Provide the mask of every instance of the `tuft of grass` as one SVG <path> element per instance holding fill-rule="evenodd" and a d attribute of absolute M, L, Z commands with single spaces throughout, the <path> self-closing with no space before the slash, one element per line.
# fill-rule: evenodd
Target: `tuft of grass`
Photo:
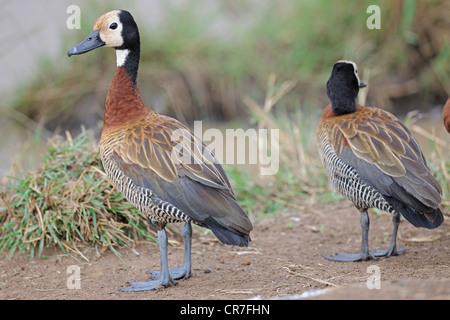
<path fill-rule="evenodd" d="M 47 152 L 43 158 L 43 166 L 35 171 L 27 173 L 20 177 L 10 178 L 9 184 L 1 194 L 0 209 L 0 251 L 9 250 L 10 255 L 17 251 L 30 253 L 31 257 L 37 256 L 42 257 L 44 247 L 58 245 L 64 252 L 71 251 L 82 255 L 79 246 L 92 245 L 99 246 L 101 252 L 109 248 L 117 255 L 116 247 L 123 245 L 132 247 L 138 240 L 155 240 L 151 233 L 145 216 L 127 201 L 118 190 L 111 185 L 102 169 L 99 152 L 92 142 L 87 131 L 83 132 L 73 140 L 68 134 L 66 141 L 57 135 L 49 142 Z"/>

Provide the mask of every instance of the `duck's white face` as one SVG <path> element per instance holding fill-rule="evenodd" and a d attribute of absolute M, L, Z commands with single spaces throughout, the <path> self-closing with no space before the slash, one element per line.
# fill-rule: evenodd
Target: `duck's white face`
<path fill-rule="evenodd" d="M 123 46 L 124 42 L 123 33 L 123 24 L 120 20 L 120 16 L 121 10 L 114 10 L 101 15 L 94 24 L 92 32 L 89 35 L 84 41 L 75 47 L 69 50 L 68 55 L 70 56 L 85 53 L 102 46 L 116 48 L 117 64 L 119 66 L 123 66 L 130 50 L 124 49 L 117 49 Z"/>
<path fill-rule="evenodd" d="M 125 10 L 114 10 L 101 15 L 95 22 L 92 30 L 86 39 L 68 51 L 68 56 L 83 54 L 90 51 L 103 46 L 114 48 L 116 53 L 118 67 L 125 67 L 134 84 L 136 84 L 137 71 L 139 63 L 140 51 L 140 40 L 138 27 L 131 14 Z"/>
<path fill-rule="evenodd" d="M 93 30 L 97 30 L 99 33 L 100 39 L 104 42 L 106 47 L 119 47 L 123 45 L 124 41 L 122 34 L 123 26 L 120 20 L 119 16 L 120 10 L 115 10 L 106 13 L 99 17 L 95 23 L 94 22 Z"/>

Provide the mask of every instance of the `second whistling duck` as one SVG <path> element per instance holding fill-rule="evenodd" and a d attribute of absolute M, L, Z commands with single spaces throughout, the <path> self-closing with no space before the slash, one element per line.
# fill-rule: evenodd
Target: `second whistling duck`
<path fill-rule="evenodd" d="M 440 208 L 442 189 L 427 167 L 425 158 L 417 142 L 406 126 L 393 115 L 383 110 L 359 105 L 356 101 L 359 89 L 366 86 L 359 78 L 356 63 L 342 60 L 335 63 L 327 84 L 327 94 L 331 102 L 324 110 L 317 129 L 317 142 L 320 155 L 332 185 L 355 205 L 361 214 L 360 220 L 362 231 L 362 241 L 359 254 L 339 253 L 335 256 L 324 258 L 337 261 L 353 261 L 375 259 L 379 256 L 389 256 L 402 254 L 404 249 L 397 249 L 396 244 L 397 232 L 401 214 L 416 227 L 423 227 L 431 229 L 438 227 L 444 219 Z M 369 217 L 367 211 L 370 207 L 392 213 L 394 227 L 391 242 L 387 250 L 369 251 L 368 239 Z"/>

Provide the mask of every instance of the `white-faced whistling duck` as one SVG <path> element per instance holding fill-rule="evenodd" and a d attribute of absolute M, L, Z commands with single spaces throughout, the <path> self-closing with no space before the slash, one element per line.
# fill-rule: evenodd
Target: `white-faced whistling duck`
<path fill-rule="evenodd" d="M 442 190 L 439 184 L 432 175 L 417 142 L 407 127 L 391 114 L 380 109 L 361 106 L 356 101 L 359 89 L 366 86 L 358 77 L 356 64 L 351 61 L 338 61 L 334 65 L 331 75 L 327 83 L 327 94 L 331 102 L 324 110 L 317 129 L 317 142 L 320 155 L 328 176 L 334 188 L 350 200 L 361 213 L 362 240 L 360 254 L 337 253 L 334 257 L 324 257 L 336 261 L 353 261 L 375 259 L 379 256 L 388 256 L 402 254 L 405 248 L 396 249 L 396 240 L 400 214 L 416 227 L 423 227 L 431 229 L 438 227 L 444 220 L 440 207 Z M 394 228 L 390 245 L 387 250 L 369 251 L 368 241 L 369 217 L 367 211 L 370 207 L 392 213 Z"/>
<path fill-rule="evenodd" d="M 110 180 L 134 206 L 146 214 L 151 225 L 157 229 L 162 271 L 153 273 L 153 279 L 145 282 L 133 282 L 127 287 L 120 289 L 124 291 L 142 291 L 177 283 L 174 279 L 187 278 L 191 275 L 191 247 L 192 223 L 208 228 L 224 244 L 240 246 L 248 246 L 252 225 L 246 213 L 238 203 L 223 168 L 211 151 L 184 125 L 175 119 L 156 113 L 142 102 L 136 81 L 140 56 L 140 39 L 137 24 L 129 12 L 122 10 L 116 10 L 104 14 L 98 18 L 94 25 L 93 30 L 84 41 L 68 51 L 68 56 L 82 54 L 102 46 L 116 49 L 117 68 L 107 94 L 104 115 L 104 121 L 100 144 L 100 154 L 105 171 Z M 185 249 L 184 266 L 169 270 L 167 256 L 168 239 L 165 229 L 166 223 L 185 222 L 182 232 Z"/>

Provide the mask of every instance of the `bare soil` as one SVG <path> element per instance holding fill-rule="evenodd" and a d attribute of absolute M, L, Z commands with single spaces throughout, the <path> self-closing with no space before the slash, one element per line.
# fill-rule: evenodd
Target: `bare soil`
<path fill-rule="evenodd" d="M 207 300 L 214 299 L 248 299 L 252 298 L 311 299 L 450 299 L 450 226 L 448 213 L 442 226 L 434 230 L 419 229 L 404 221 L 400 224 L 398 246 L 407 248 L 404 255 L 372 261 L 344 263 L 328 261 L 321 256 L 340 252 L 359 252 L 361 235 L 358 212 L 347 200 L 337 204 L 315 205 L 302 210 L 293 210 L 288 214 L 260 218 L 255 221 L 251 245 L 247 248 L 230 247 L 219 243 L 211 233 L 199 228 L 194 228 L 192 260 L 193 270 L 192 278 L 178 281 L 178 285 L 145 292 L 130 293 L 118 291 L 129 281 L 145 281 L 149 275 L 145 271 L 159 269 L 159 257 L 158 246 L 154 243 L 141 244 L 132 250 L 128 248 L 120 248 L 121 260 L 109 250 L 100 255 L 95 248 L 84 249 L 83 253 L 88 261 L 79 255 L 63 253 L 56 248 L 47 250 L 48 259 L 31 259 L 27 254 L 16 254 L 10 259 L 5 252 L 0 256 L 0 299 L 80 299 L 84 300 L 101 299 L 159 299 Z M 388 246 L 392 230 L 391 217 L 387 214 L 377 215 L 371 212 L 370 247 L 384 249 Z M 183 263 L 183 244 L 178 232 L 170 234 L 169 263 L 172 267 Z M 375 275 L 367 268 L 373 265 L 379 267 L 381 289 L 369 289 L 367 283 Z M 80 269 L 81 279 L 78 289 L 69 289 L 67 284 L 74 285 L 71 264 Z M 312 296 L 313 292 L 321 295 Z"/>

